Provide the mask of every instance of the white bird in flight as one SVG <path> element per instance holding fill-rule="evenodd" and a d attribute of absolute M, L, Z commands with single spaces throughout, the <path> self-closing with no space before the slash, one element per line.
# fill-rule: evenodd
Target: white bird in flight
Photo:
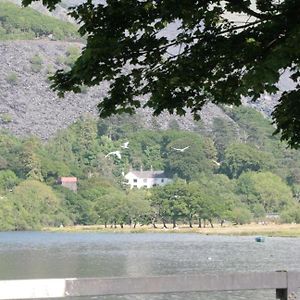
<path fill-rule="evenodd" d="M 111 155 L 116 155 L 120 160 L 121 158 L 121 152 L 119 151 L 114 151 L 109 153 L 104 157 L 107 157 Z"/>
<path fill-rule="evenodd" d="M 121 146 L 121 148 L 128 149 L 129 147 L 128 146 L 129 142 L 127 141 L 128 142 L 124 142 Z"/>
<path fill-rule="evenodd" d="M 212 159 L 212 162 L 216 164 L 218 166 L 222 165 L 220 164 L 222 163 L 218 162 L 217 161 Z"/>
<path fill-rule="evenodd" d="M 189 148 L 191 146 L 187 146 L 187 147 L 182 148 L 178 148 L 170 147 L 173 149 L 177 151 L 183 152 Z"/>

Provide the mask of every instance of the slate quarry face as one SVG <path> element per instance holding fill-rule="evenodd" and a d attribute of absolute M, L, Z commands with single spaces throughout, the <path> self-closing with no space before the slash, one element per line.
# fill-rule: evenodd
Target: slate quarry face
<path fill-rule="evenodd" d="M 14 41 L 0 42 L 0 116 L 5 116 L 9 118 L 9 121 L 4 121 L 0 118 L 0 127 L 9 131 L 18 136 L 34 135 L 46 140 L 52 136 L 60 129 L 65 128 L 74 122 L 83 114 L 90 114 L 97 117 L 97 104 L 107 95 L 108 83 L 104 83 L 99 86 L 91 88 L 81 94 L 67 93 L 64 98 L 59 98 L 56 93 L 50 89 L 50 83 L 48 79 L 49 74 L 49 70 L 53 71 L 67 67 L 59 62 L 59 58 L 65 57 L 68 47 L 74 46 L 81 47 L 84 45 L 64 42 L 46 40 Z M 195 125 L 191 116 L 181 118 L 164 113 L 156 121 L 161 129 L 167 129 L 171 119 L 176 119 L 181 129 L 192 130 Z M 146 128 L 151 128 L 152 120 L 152 114 L 149 108 L 138 112 L 143 120 Z M 31 60 L 34 55 L 38 55 L 41 59 L 41 70 L 37 72 L 32 71 Z M 204 119 L 210 114 L 215 115 L 222 114 L 221 110 L 216 107 L 212 109 L 208 109 Z M 14 82 L 9 81 L 9 76 L 15 77 Z"/>
<path fill-rule="evenodd" d="M 5 129 L 18 136 L 23 136 L 34 135 L 46 140 L 55 135 L 58 130 L 65 128 L 76 121 L 81 115 L 88 114 L 97 117 L 97 104 L 106 96 L 109 83 L 105 82 L 98 86 L 86 90 L 78 94 L 70 93 L 66 94 L 64 98 L 59 98 L 56 93 L 50 89 L 50 82 L 47 77 L 55 71 L 59 69 L 63 69 L 67 67 L 60 61 L 62 57 L 66 57 L 67 49 L 75 46 L 79 48 L 83 47 L 83 44 L 58 41 L 52 41 L 48 39 L 42 40 L 20 41 L 0 41 L 0 128 Z M 161 129 L 168 129 L 172 120 L 176 121 L 180 129 L 185 130 L 194 130 L 195 126 L 192 116 L 188 113 L 183 117 L 176 116 L 163 112 L 161 116 L 153 118 L 151 109 L 139 109 L 137 113 L 147 129 L 154 129 L 156 125 Z M 202 122 L 209 127 L 212 123 L 214 118 L 223 118 L 233 122 L 224 112 L 222 109 L 212 104 L 207 104 L 201 113 Z M 38 55 L 42 60 L 40 71 L 36 72 L 32 70 L 32 65 L 31 60 L 34 55 Z M 262 110 L 260 104 L 255 104 L 257 110 Z M 14 77 L 14 80 L 9 80 L 9 77 Z M 266 106 L 270 109 L 270 103 Z"/>
<path fill-rule="evenodd" d="M 67 49 L 72 44 L 63 42 L 43 41 L 24 41 L 0 42 L 0 59 L 1 63 L 0 74 L 0 115 L 10 116 L 10 122 L 1 122 L 1 127 L 7 129 L 11 132 L 19 136 L 32 134 L 40 137 L 46 139 L 55 134 L 58 129 L 66 127 L 77 119 L 83 113 L 90 113 L 96 115 L 96 105 L 105 93 L 105 86 L 92 89 L 85 94 L 76 94 L 70 93 L 64 98 L 59 98 L 56 93 L 50 90 L 48 77 L 49 75 L 49 69 L 54 70 L 60 69 L 66 67 L 58 63 L 59 57 L 65 56 Z M 42 61 L 40 72 L 34 72 L 31 67 L 31 59 L 34 55 L 38 55 Z M 14 83 L 10 82 L 7 79 L 12 73 L 16 79 Z M 83 45 L 76 45 L 79 47 Z"/>

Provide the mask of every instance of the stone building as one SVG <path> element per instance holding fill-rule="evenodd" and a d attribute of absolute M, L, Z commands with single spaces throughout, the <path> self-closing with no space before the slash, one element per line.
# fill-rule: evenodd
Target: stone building
<path fill-rule="evenodd" d="M 58 184 L 75 192 L 77 191 L 77 178 L 75 177 L 59 177 L 57 181 Z"/>

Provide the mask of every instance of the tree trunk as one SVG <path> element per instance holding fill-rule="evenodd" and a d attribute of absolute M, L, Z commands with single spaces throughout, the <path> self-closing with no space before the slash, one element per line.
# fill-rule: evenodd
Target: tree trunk
<path fill-rule="evenodd" d="M 134 228 L 136 228 L 137 222 L 134 222 Z"/>
<path fill-rule="evenodd" d="M 120 227 L 123 229 L 124 228 L 123 223 L 120 223 Z"/>
<path fill-rule="evenodd" d="M 162 219 L 163 223 L 163 228 L 167 228 L 165 229 L 169 228 L 167 227 L 164 219 Z"/>
<path fill-rule="evenodd" d="M 198 228 L 202 228 L 201 218 L 198 218 Z"/>
<path fill-rule="evenodd" d="M 209 218 L 209 222 L 211 226 L 211 228 L 214 228 L 211 218 L 210 220 Z"/>
<path fill-rule="evenodd" d="M 157 227 L 155 223 L 156 219 L 155 217 L 153 218 L 152 218 L 151 222 L 153 226 L 153 228 L 155 228 L 156 230 Z"/>
<path fill-rule="evenodd" d="M 192 219 L 193 221 L 193 216 L 191 213 L 189 216 L 188 222 L 189 220 L 189 227 L 192 228 L 193 228 L 193 224 Z"/>
<path fill-rule="evenodd" d="M 173 218 L 173 229 L 176 228 L 176 220 L 177 219 Z"/>
<path fill-rule="evenodd" d="M 223 227 L 225 220 L 222 219 L 221 222 L 221 227 Z"/>
<path fill-rule="evenodd" d="M 155 221 L 152 222 L 153 228 L 155 228 L 156 230 L 157 227 L 155 223 Z"/>
<path fill-rule="evenodd" d="M 104 226 L 105 224 L 105 228 L 107 228 L 107 222 L 105 222 Z"/>

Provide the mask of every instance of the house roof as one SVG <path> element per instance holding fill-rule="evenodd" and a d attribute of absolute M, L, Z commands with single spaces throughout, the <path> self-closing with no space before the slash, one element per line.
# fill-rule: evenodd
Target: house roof
<path fill-rule="evenodd" d="M 131 171 L 131 173 L 132 173 L 139 178 L 168 178 L 164 171 L 160 171 L 161 170 L 157 171 Z"/>
<path fill-rule="evenodd" d="M 58 181 L 62 183 L 72 183 L 77 182 L 77 178 L 75 177 L 59 177 Z"/>

